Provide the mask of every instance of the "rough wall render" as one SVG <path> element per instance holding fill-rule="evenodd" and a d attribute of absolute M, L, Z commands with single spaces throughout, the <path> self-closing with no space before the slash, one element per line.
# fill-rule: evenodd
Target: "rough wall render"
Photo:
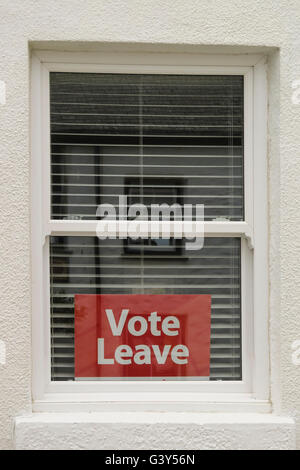
<path fill-rule="evenodd" d="M 16 449 L 62 449 L 87 450 L 98 449 L 166 449 L 227 450 L 231 449 L 266 450 L 287 450 L 295 447 L 293 424 L 291 419 L 260 416 L 256 415 L 208 414 L 182 413 L 128 413 L 124 412 L 121 416 L 117 413 L 106 413 L 90 415 L 62 414 L 60 422 L 54 421 L 50 414 L 41 414 L 34 417 L 17 418 L 17 428 Z"/>
<path fill-rule="evenodd" d="M 57 50 L 84 50 L 95 49 L 104 43 L 115 43 L 114 49 L 118 50 L 123 42 L 136 51 L 159 50 L 201 51 L 200 46 L 234 46 L 237 52 L 246 51 L 248 46 L 259 48 L 274 48 L 268 59 L 269 109 L 268 163 L 269 167 L 270 301 L 271 387 L 274 412 L 297 419 L 297 445 L 300 449 L 300 366 L 292 357 L 292 344 L 300 338 L 300 215 L 299 211 L 300 191 L 300 101 L 297 97 L 297 83 L 300 79 L 300 0 L 218 0 L 212 1 L 148 0 L 38 0 L 0 0 L 0 80 L 6 84 L 5 90 L 0 87 L 0 166 L 1 177 L 0 194 L 1 215 L 0 224 L 0 288 L 1 302 L 0 325 L 0 341 L 4 341 L 0 358 L 0 448 L 13 448 L 13 425 L 15 417 L 31 413 L 31 260 L 30 245 L 30 98 L 29 94 L 30 48 L 35 47 Z M 191 425 L 192 435 L 196 436 L 195 425 Z M 214 441 L 210 447 L 218 447 Z M 132 433 L 138 429 L 134 424 Z"/>

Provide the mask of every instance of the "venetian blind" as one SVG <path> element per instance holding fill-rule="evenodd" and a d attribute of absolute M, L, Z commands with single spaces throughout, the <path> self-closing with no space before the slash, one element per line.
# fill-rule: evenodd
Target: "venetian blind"
<path fill-rule="evenodd" d="M 220 218 L 243 220 L 243 77 L 231 75 L 223 76 L 134 75 L 113 74 L 51 73 L 51 143 L 52 173 L 52 218 L 71 218 L 94 219 L 98 203 L 118 204 L 118 196 L 123 195 L 131 196 L 129 202 L 160 203 L 172 201 L 189 204 L 205 204 L 205 220 Z"/>
<path fill-rule="evenodd" d="M 148 206 L 152 203 L 204 204 L 206 220 L 222 219 L 243 220 L 243 77 L 234 75 L 204 76 L 65 73 L 50 73 L 51 124 L 51 206 L 53 219 L 95 219 L 97 206 L 102 203 L 118 204 L 119 195 L 127 195 L 128 205 L 141 201 Z M 211 294 L 212 300 L 211 354 L 210 380 L 241 380 L 241 361 L 240 238 L 207 238 L 203 249 L 198 252 L 186 252 L 183 241 L 170 241 L 167 246 L 157 239 L 140 242 L 113 240 L 101 241 L 94 236 L 50 237 L 52 380 L 74 380 L 74 295 L 82 293 L 125 294 L 135 293 L 160 294 Z"/>

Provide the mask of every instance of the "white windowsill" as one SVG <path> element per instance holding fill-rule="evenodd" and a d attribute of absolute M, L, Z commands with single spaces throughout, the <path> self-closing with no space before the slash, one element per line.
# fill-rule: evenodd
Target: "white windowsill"
<path fill-rule="evenodd" d="M 15 443 L 17 449 L 148 449 L 264 449 L 287 449 L 291 450 L 295 448 L 295 424 L 293 419 L 270 414 L 252 413 L 186 413 L 170 412 L 166 413 L 148 412 L 95 412 L 91 413 L 34 413 L 28 416 L 17 417 L 15 421 Z"/>
<path fill-rule="evenodd" d="M 222 412 L 231 413 L 271 413 L 272 409 L 271 404 L 268 400 L 256 400 L 250 394 L 240 393 L 216 394 L 182 393 L 132 393 L 82 393 L 78 394 L 58 393 L 53 393 L 45 394 L 43 399 L 34 401 L 33 408 L 34 412 L 112 412 L 136 411 L 147 412 L 208 412 L 218 413 Z"/>

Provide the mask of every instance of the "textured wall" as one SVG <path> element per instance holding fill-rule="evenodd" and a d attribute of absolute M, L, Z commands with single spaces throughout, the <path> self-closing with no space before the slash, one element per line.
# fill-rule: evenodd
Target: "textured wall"
<path fill-rule="evenodd" d="M 193 0 L 127 0 L 14 0 L 0 0 L 0 79 L 6 82 L 7 91 L 6 104 L 0 104 L 0 151 L 1 173 L 0 198 L 1 211 L 0 230 L 1 257 L 0 282 L 1 307 L 0 320 L 0 340 L 6 340 L 7 362 L 0 366 L 0 448 L 12 447 L 13 417 L 30 411 L 31 405 L 31 322 L 30 227 L 29 192 L 30 174 L 29 132 L 29 44 L 49 41 L 47 48 L 59 48 L 50 41 L 62 41 L 60 46 L 77 48 L 76 41 L 81 43 L 81 49 L 85 41 L 96 42 L 138 43 L 135 49 L 142 50 L 141 43 L 152 45 L 175 44 L 182 49 L 198 45 L 261 46 L 279 47 L 279 51 L 270 58 L 269 78 L 270 88 L 269 155 L 270 185 L 270 305 L 270 320 L 272 395 L 275 411 L 298 418 L 298 445 L 300 449 L 300 367 L 291 362 L 291 344 L 300 337 L 299 309 L 300 305 L 300 217 L 298 206 L 300 199 L 300 105 L 292 103 L 292 82 L 300 77 L 300 0 Z"/>
<path fill-rule="evenodd" d="M 78 450 L 109 449 L 169 449 L 226 450 L 230 449 L 263 450 L 288 450 L 295 447 L 294 436 L 294 424 L 290 418 L 285 418 L 252 414 L 239 415 L 225 414 L 166 413 L 104 413 L 98 414 L 61 414 L 59 421 L 50 414 L 39 414 L 33 417 L 17 418 L 17 431 L 16 448 L 33 450 L 40 449 L 53 450 L 57 449 L 61 450 L 70 449 Z"/>

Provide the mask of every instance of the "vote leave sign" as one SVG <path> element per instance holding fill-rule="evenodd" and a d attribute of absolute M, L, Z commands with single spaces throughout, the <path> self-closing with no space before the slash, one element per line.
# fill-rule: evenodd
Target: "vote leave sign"
<path fill-rule="evenodd" d="M 144 378 L 172 379 L 172 377 L 193 378 L 199 378 L 210 377 L 210 338 L 211 296 L 206 295 L 75 295 L 75 379 Z"/>

